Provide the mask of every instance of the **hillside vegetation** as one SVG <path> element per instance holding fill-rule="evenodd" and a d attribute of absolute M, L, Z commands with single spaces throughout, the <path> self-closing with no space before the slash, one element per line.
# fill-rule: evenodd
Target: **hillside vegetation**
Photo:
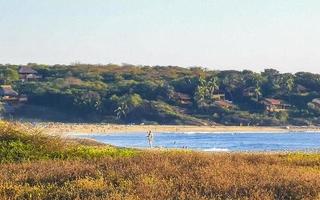
<path fill-rule="evenodd" d="M 103 122 L 126 123 L 165 124 L 195 124 L 256 125 L 283 125 L 287 124 L 302 125 L 320 124 L 320 106 L 312 101 L 320 97 L 320 75 L 306 72 L 300 72 L 295 74 L 281 73 L 273 69 L 267 69 L 263 72 L 258 73 L 247 70 L 241 71 L 230 71 L 207 70 L 199 67 L 185 68 L 170 66 L 165 67 L 157 66 L 109 65 L 85 65 L 81 64 L 69 65 L 58 65 L 50 66 L 34 64 L 27 65 L 37 71 L 41 79 L 34 81 L 20 81 L 18 73 L 20 66 L 12 65 L 0 65 L 0 83 L 5 84 L 11 84 L 17 92 L 28 96 L 28 102 L 22 106 L 15 112 L 5 116 L 9 118 L 21 119 L 22 118 L 52 121 L 73 122 Z M 275 112 L 268 111 L 263 103 L 266 98 L 278 100 L 288 108 Z M 221 102 L 219 98 L 227 101 Z"/>
<path fill-rule="evenodd" d="M 156 199 L 250 199 L 320 199 L 320 155 L 299 153 L 287 154 L 215 154 L 186 151 L 140 151 L 107 146 L 88 141 L 68 140 L 44 135 L 35 130 L 25 128 L 18 125 L 1 122 L 0 127 L 0 196 L 4 199 L 126 199 Z"/>

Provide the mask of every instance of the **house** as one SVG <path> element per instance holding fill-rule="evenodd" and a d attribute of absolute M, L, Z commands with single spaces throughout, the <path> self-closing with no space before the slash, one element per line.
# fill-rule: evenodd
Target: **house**
<path fill-rule="evenodd" d="M 28 100 L 27 96 L 23 95 L 20 95 L 15 91 L 13 89 L 10 85 L 4 85 L 0 86 L 0 103 L 4 109 L 5 113 L 10 114 L 12 113 L 18 108 L 25 102 Z"/>
<path fill-rule="evenodd" d="M 21 66 L 19 70 L 19 74 L 20 80 L 25 81 L 33 81 L 37 80 L 41 78 L 41 76 L 39 76 L 37 71 L 33 70 L 31 67 L 27 66 Z"/>
<path fill-rule="evenodd" d="M 306 95 L 310 92 L 307 88 L 300 84 L 297 84 L 296 89 L 295 87 L 295 92 L 301 95 Z"/>
<path fill-rule="evenodd" d="M 289 104 L 285 104 L 280 101 L 281 100 L 269 98 L 264 98 L 266 99 L 262 100 L 262 104 L 264 104 L 266 111 L 273 112 L 277 112 L 286 111 L 290 106 Z"/>
<path fill-rule="evenodd" d="M 25 95 L 20 95 L 19 97 L 19 101 L 20 103 L 27 102 L 28 101 L 28 97 Z"/>
<path fill-rule="evenodd" d="M 17 92 L 13 90 L 13 88 L 9 85 L 3 85 L 1 86 L 0 87 L 0 99 L 3 101 L 17 101 L 19 100 L 19 96 Z"/>
<path fill-rule="evenodd" d="M 233 108 L 235 107 L 233 103 L 231 102 L 233 101 L 223 100 L 217 100 L 219 101 L 215 101 L 215 105 L 216 105 L 222 108 L 227 109 Z"/>
<path fill-rule="evenodd" d="M 14 90 L 13 89 L 10 85 L 4 85 L 0 86 L 0 101 L 5 102 L 17 103 L 26 102 L 28 99 L 26 95 L 20 95 Z"/>
<path fill-rule="evenodd" d="M 310 108 L 319 112 L 320 108 L 320 98 L 316 98 L 314 99 L 309 103 L 308 104 L 309 108 Z"/>
<path fill-rule="evenodd" d="M 246 87 L 243 91 L 243 96 L 248 97 L 256 97 L 256 88 L 254 87 L 248 87 L 247 89 Z"/>
<path fill-rule="evenodd" d="M 225 100 L 225 94 L 223 93 L 215 93 L 217 94 L 213 94 L 211 98 L 212 98 L 213 101 L 216 101 Z"/>
<path fill-rule="evenodd" d="M 182 105 L 191 105 L 192 103 L 192 98 L 188 95 L 183 93 L 177 92 L 176 91 L 174 95 L 176 100 Z"/>
<path fill-rule="evenodd" d="M 320 107 L 320 98 L 315 98 L 317 99 L 313 99 L 312 102 L 316 107 Z"/>

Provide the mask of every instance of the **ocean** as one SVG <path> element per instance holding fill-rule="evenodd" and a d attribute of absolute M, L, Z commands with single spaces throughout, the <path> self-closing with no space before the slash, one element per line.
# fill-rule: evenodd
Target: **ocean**
<path fill-rule="evenodd" d="M 200 151 L 215 152 L 275 152 L 316 151 L 320 151 L 320 133 L 312 132 L 260 133 L 239 133 L 235 132 L 221 133 L 192 132 L 170 133 L 163 133 L 154 133 L 153 147 L 160 148 L 188 149 Z M 149 146 L 146 133 L 116 133 L 114 134 L 96 134 L 76 135 L 76 137 L 95 139 L 97 141 L 121 147 L 138 148 L 148 148 Z"/>

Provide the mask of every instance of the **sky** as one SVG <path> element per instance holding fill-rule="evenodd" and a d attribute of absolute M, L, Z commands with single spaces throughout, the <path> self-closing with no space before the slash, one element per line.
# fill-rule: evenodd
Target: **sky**
<path fill-rule="evenodd" d="M 0 63 L 23 64 L 29 63 L 52 64 L 68 64 L 76 62 L 93 64 L 126 63 L 141 65 L 175 65 L 184 67 L 201 66 L 206 68 L 223 70 L 230 69 L 240 70 L 245 69 L 260 71 L 266 68 L 275 68 L 282 72 L 289 72 L 306 71 L 320 73 L 320 0 L 315 0 L 0 0 Z"/>

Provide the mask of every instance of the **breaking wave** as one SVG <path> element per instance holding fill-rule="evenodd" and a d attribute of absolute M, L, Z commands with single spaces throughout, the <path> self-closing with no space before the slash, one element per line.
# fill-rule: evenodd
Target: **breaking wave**
<path fill-rule="evenodd" d="M 203 151 L 208 152 L 229 152 L 230 150 L 226 148 L 209 148 L 207 149 L 203 149 Z"/>

